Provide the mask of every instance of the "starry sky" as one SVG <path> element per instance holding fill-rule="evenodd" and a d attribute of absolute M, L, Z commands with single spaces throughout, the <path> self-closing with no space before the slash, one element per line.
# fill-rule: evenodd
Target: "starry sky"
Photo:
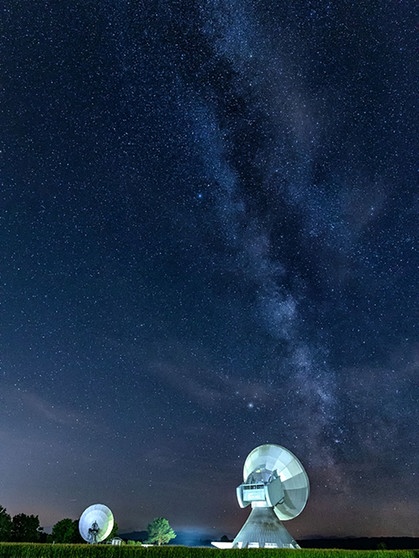
<path fill-rule="evenodd" d="M 302 460 L 311 481 L 311 496 L 304 512 L 286 526 L 296 539 L 314 535 L 419 536 L 418 428 L 417 245 L 416 133 L 417 55 L 414 2 L 406 0 L 295 0 L 287 3 L 268 0 L 32 0 L 5 0 L 2 6 L 1 40 L 0 381 L 0 502 L 10 514 L 35 513 L 45 528 L 65 517 L 78 518 L 87 506 L 98 501 L 110 506 L 122 531 L 143 530 L 154 517 L 164 515 L 176 529 L 235 535 L 249 513 L 239 508 L 235 496 L 246 456 L 254 447 L 269 442 L 286 446 Z"/>

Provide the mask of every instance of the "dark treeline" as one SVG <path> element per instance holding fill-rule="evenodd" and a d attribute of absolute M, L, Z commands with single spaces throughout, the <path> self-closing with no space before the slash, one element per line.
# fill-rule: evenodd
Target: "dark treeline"
<path fill-rule="evenodd" d="M 0 542 L 46 542 L 69 543 L 79 543 L 84 542 L 81 537 L 78 528 L 78 521 L 67 518 L 61 520 L 54 525 L 51 534 L 45 533 L 40 523 L 38 515 L 29 515 L 22 513 L 16 515 L 12 517 L 3 506 L 0 505 Z"/>

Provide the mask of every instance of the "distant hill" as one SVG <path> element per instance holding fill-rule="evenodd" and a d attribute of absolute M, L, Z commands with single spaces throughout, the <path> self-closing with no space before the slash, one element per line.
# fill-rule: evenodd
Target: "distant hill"
<path fill-rule="evenodd" d="M 359 538 L 355 537 L 341 538 L 316 538 L 300 540 L 297 541 L 302 548 L 335 548 L 340 549 L 363 550 L 389 549 L 389 550 L 412 549 L 419 549 L 419 538 L 403 537 L 363 537 Z M 204 532 L 180 531 L 176 531 L 177 536 L 169 543 L 174 545 L 195 546 L 211 546 L 211 541 L 220 539 L 221 538 Z M 125 540 L 145 541 L 147 537 L 147 531 L 134 531 L 118 535 Z"/>
<path fill-rule="evenodd" d="M 172 545 L 195 546 L 211 546 L 211 540 L 216 540 L 217 540 L 217 535 L 214 539 L 214 535 L 206 532 L 186 531 L 176 531 L 176 538 L 169 543 Z M 118 535 L 124 540 L 131 540 L 144 542 L 147 538 L 147 531 L 134 531 L 126 533 L 122 533 Z"/>
<path fill-rule="evenodd" d="M 131 531 L 133 532 L 122 533 L 118 533 L 118 536 L 122 538 L 124 540 L 130 540 L 139 541 L 143 542 L 147 537 L 147 531 Z"/>

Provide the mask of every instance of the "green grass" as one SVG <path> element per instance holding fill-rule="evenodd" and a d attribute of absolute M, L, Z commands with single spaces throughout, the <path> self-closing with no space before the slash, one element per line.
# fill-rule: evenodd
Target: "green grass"
<path fill-rule="evenodd" d="M 258 549 L 224 550 L 220 549 L 172 546 L 154 547 L 146 547 L 125 545 L 121 546 L 101 545 L 88 545 L 17 543 L 0 543 L 0 558 L 233 558 L 360 558 L 419 558 L 419 550 L 378 550 L 374 551 L 366 550 L 304 549 L 299 550 L 279 549 Z"/>

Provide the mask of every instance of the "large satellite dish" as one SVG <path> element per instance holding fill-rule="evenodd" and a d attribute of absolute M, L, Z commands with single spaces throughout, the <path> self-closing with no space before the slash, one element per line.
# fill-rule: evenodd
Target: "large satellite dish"
<path fill-rule="evenodd" d="M 252 450 L 246 459 L 243 470 L 243 482 L 236 490 L 237 498 L 241 508 L 251 505 L 252 511 L 243 527 L 232 543 L 233 548 L 258 547 L 265 547 L 280 548 L 289 547 L 298 548 L 299 546 L 280 521 L 293 519 L 301 513 L 307 502 L 309 494 L 309 482 L 308 477 L 301 463 L 293 453 L 281 446 L 273 444 L 265 444 Z"/>
<path fill-rule="evenodd" d="M 101 542 L 107 538 L 111 532 L 114 524 L 114 518 L 112 512 L 106 505 L 100 504 L 95 504 L 88 507 L 82 514 L 79 521 L 79 530 L 80 534 L 84 540 L 92 544 Z"/>

